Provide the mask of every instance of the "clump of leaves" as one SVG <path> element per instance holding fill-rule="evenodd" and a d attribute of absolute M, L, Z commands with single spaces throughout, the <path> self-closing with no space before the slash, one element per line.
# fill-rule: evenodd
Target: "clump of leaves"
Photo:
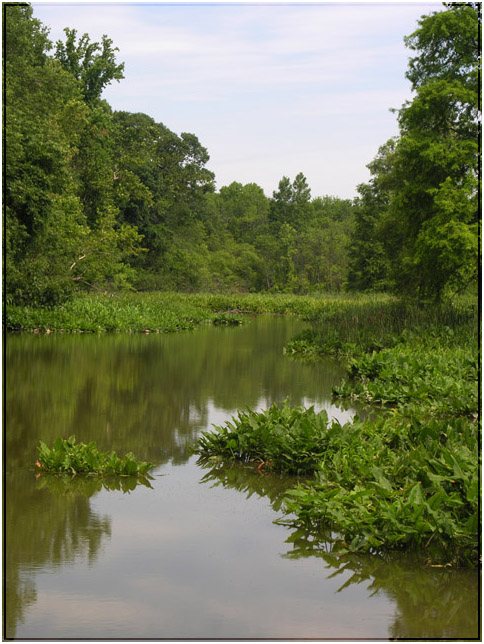
<path fill-rule="evenodd" d="M 372 552 L 394 549 L 412 549 L 424 552 L 432 562 L 477 565 L 478 555 L 478 482 L 479 470 L 477 426 L 467 418 L 422 418 L 420 414 L 398 412 L 373 420 L 355 420 L 342 425 L 336 420 L 329 422 L 325 411 L 316 413 L 313 408 L 290 407 L 287 400 L 281 408 L 275 405 L 262 412 L 246 411 L 212 433 L 206 432 L 200 437 L 197 450 L 205 459 L 216 453 L 223 460 L 232 460 L 269 462 L 273 469 L 298 474 L 315 474 L 313 479 L 287 492 L 283 509 L 291 517 L 281 523 L 311 531 L 315 539 L 327 540 L 330 533 L 335 546 L 341 550 Z"/>
<path fill-rule="evenodd" d="M 311 473 L 317 468 L 321 457 L 327 448 L 328 438 L 332 425 L 328 426 L 328 417 L 326 411 L 315 412 L 313 408 L 291 407 L 287 399 L 281 407 L 274 403 L 269 409 L 259 412 L 249 410 L 240 413 L 224 426 L 214 426 L 215 432 L 203 432 L 199 438 L 196 450 L 201 456 L 206 458 L 213 454 L 245 462 L 252 461 L 262 463 L 275 470 L 294 474 Z"/>
<path fill-rule="evenodd" d="M 432 562 L 477 566 L 479 550 L 479 466 L 477 425 L 465 418 L 424 419 L 412 414 L 395 413 L 372 421 L 355 421 L 342 426 L 340 434 L 335 434 L 321 462 L 314 482 L 288 491 L 285 510 L 294 516 L 283 523 L 291 526 L 309 528 L 317 534 L 320 529 L 332 530 L 339 547 L 351 551 L 375 552 L 391 549 L 411 549 L 423 551 Z"/>
<path fill-rule="evenodd" d="M 125 476 L 147 476 L 148 471 L 154 466 L 148 462 L 136 461 L 133 453 L 129 452 L 121 459 L 114 451 L 108 452 L 102 452 L 98 450 L 94 442 L 86 443 L 77 443 L 74 435 L 67 439 L 57 438 L 51 449 L 41 440 L 38 448 L 39 456 L 36 464 L 40 471 L 75 474 L 94 474 L 104 476 L 108 475 Z"/>
<path fill-rule="evenodd" d="M 350 361 L 348 371 L 349 379 L 332 389 L 336 396 L 350 398 L 368 403 L 405 405 L 412 403 L 426 406 L 432 413 L 455 415 L 470 415 L 478 413 L 478 360 L 473 351 L 467 349 L 440 347 L 430 348 L 415 344 L 410 344 L 361 356 Z"/>

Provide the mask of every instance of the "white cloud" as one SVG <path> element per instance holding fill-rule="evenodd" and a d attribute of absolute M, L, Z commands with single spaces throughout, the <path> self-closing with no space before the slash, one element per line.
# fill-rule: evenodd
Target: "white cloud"
<path fill-rule="evenodd" d="M 118 59 L 125 62 L 125 80 L 106 89 L 105 97 L 115 109 L 147 113 L 173 130 L 194 132 L 208 149 L 220 187 L 229 175 L 242 182 L 248 176 L 271 193 L 281 176 L 305 160 L 307 177 L 314 177 L 313 194 L 322 194 L 328 184 L 320 179 L 322 166 L 341 172 L 333 183 L 342 198 L 355 194 L 355 178 L 368 175 L 364 166 L 372 160 L 353 153 L 355 146 L 374 155 L 381 144 L 397 133 L 395 116 L 388 113 L 411 96 L 405 73 L 409 52 L 404 49 L 403 36 L 415 30 L 419 16 L 441 7 L 440 3 L 383 3 L 363 3 L 191 5 L 125 3 L 101 4 L 33 3 L 34 14 L 52 28 L 52 39 L 62 37 L 62 27 L 70 26 L 98 41 L 105 32 L 120 50 Z M 324 158 L 318 159 L 318 150 L 324 141 Z"/>

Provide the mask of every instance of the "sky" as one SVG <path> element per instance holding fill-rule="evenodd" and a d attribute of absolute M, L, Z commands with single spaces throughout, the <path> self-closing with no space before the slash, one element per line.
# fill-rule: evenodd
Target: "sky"
<path fill-rule="evenodd" d="M 178 134 L 189 132 L 195 134 L 211 156 L 207 167 L 215 173 L 217 190 L 234 181 L 259 184 L 270 197 L 284 175 L 292 179 L 301 171 L 306 177 L 313 197 L 331 195 L 349 200 L 357 195 L 357 185 L 370 179 L 367 166 L 388 139 L 398 134 L 397 114 L 390 112 L 412 98 L 410 83 L 405 77 L 410 52 L 402 39 L 417 29 L 419 17 L 443 8 L 441 2 L 351 2 L 316 3 L 170 2 L 85 2 L 79 3 L 57 2 L 31 2 L 35 16 L 49 29 L 52 42 L 64 37 L 63 28 L 75 28 L 79 35 L 88 33 L 92 41 L 99 41 L 105 33 L 119 49 L 116 61 L 125 63 L 125 79 L 108 86 L 102 94 L 114 110 L 146 113 Z"/>

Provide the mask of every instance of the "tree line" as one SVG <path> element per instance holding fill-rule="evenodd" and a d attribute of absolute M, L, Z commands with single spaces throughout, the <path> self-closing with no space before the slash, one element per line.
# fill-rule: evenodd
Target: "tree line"
<path fill-rule="evenodd" d="M 215 191 L 215 175 L 206 167 L 210 156 L 194 133 L 176 134 L 147 114 L 113 110 L 101 96 L 106 85 L 123 79 L 124 64 L 116 62 L 117 49 L 106 35 L 99 43 L 66 27 L 64 41 L 50 42 L 48 28 L 35 18 L 29 4 L 3 5 L 4 33 L 4 285 L 7 303 L 57 305 L 81 290 L 149 290 L 275 292 L 397 291 L 424 298 L 440 298 L 476 282 L 479 264 L 480 4 L 453 4 L 420 19 L 418 29 L 406 39 L 407 46 L 418 54 L 409 61 L 407 76 L 416 95 L 398 111 L 400 135 L 383 145 L 370 165 L 371 181 L 358 187 L 358 198 L 351 200 L 330 196 L 313 198 L 305 176 L 283 177 L 271 198 L 256 184 L 234 182 Z"/>

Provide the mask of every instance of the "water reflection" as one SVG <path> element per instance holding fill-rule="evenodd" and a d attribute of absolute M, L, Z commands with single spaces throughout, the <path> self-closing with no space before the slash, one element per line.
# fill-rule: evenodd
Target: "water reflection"
<path fill-rule="evenodd" d="M 78 441 L 95 441 L 101 450 L 114 450 L 121 454 L 131 451 L 140 459 L 158 463 L 184 464 L 190 456 L 186 445 L 195 440 L 199 431 L 226 420 L 228 414 L 246 406 L 260 407 L 290 396 L 293 404 L 302 404 L 309 399 L 328 405 L 331 388 L 342 368 L 331 360 L 324 366 L 303 367 L 283 356 L 282 347 L 290 337 L 301 329 L 300 321 L 277 318 L 258 318 L 242 328 L 204 328 L 192 333 L 172 335 L 49 335 L 8 335 L 5 344 L 5 451 L 6 533 L 7 635 L 14 636 L 16 624 L 22 622 L 25 611 L 36 599 L 34 572 L 71 563 L 81 556 L 92 562 L 98 553 L 102 539 L 110 535 L 110 519 L 107 515 L 100 517 L 90 509 L 90 498 L 102 489 L 118 487 L 122 492 L 132 491 L 133 479 L 120 482 L 79 477 L 75 481 L 43 475 L 37 482 L 30 470 L 36 459 L 39 439 L 51 445 L 57 436 L 76 435 Z"/>
<path fill-rule="evenodd" d="M 310 537 L 299 535 L 296 539 L 290 538 L 294 548 L 284 555 L 289 558 L 322 557 L 332 571 L 329 578 L 348 572 L 352 575 L 340 586 L 338 593 L 353 585 L 364 584 L 372 596 L 383 592 L 395 602 L 396 610 L 394 622 L 389 628 L 389 636 L 393 639 L 470 639 L 479 637 L 479 572 L 472 570 L 454 570 L 438 567 L 426 567 L 424 560 L 410 554 L 356 555 L 335 555 L 319 543 L 316 547 Z"/>
<path fill-rule="evenodd" d="M 281 556 L 286 559 L 302 559 L 313 557 L 322 558 L 331 572 L 326 578 L 333 579 L 340 575 L 344 580 L 336 592 L 342 592 L 355 585 L 365 584 L 369 597 L 383 593 L 393 601 L 396 607 L 393 623 L 389 625 L 389 638 L 394 639 L 475 639 L 479 637 L 479 597 L 480 579 L 478 570 L 454 570 L 437 567 L 425 567 L 425 561 L 415 555 L 390 553 L 374 555 L 341 554 L 332 550 L 332 535 L 328 533 L 326 542 L 322 532 L 317 539 L 301 528 L 291 532 L 286 541 L 292 547 Z M 208 470 L 202 479 L 203 483 L 237 490 L 249 498 L 254 495 L 268 498 L 274 511 L 279 513 L 285 492 L 302 480 L 295 477 L 285 477 L 274 474 L 260 474 L 253 465 L 226 465 L 208 460 L 199 459 L 199 464 Z"/>
<path fill-rule="evenodd" d="M 343 422 L 355 413 L 331 404 L 331 387 L 344 376 L 344 369 L 335 362 L 304 364 L 283 355 L 282 345 L 305 325 L 294 320 L 261 317 L 240 328 L 205 328 L 177 335 L 8 336 L 5 349 L 6 373 L 4 447 L 5 462 L 6 636 L 41 634 L 59 633 L 59 622 L 72 637 L 65 615 L 86 617 L 76 621 L 76 629 L 94 639 L 112 632 L 115 638 L 141 636 L 139 614 L 144 610 L 146 637 L 277 636 L 279 627 L 292 636 L 318 637 L 323 620 L 333 620 L 338 628 L 328 635 L 358 634 L 357 625 L 348 625 L 336 610 L 355 613 L 350 590 L 367 583 L 368 591 L 389 596 L 398 610 L 390 630 L 394 637 L 469 633 L 476 628 L 477 577 L 475 573 L 427 569 L 382 559 L 338 557 L 303 535 L 291 535 L 283 558 L 277 555 L 285 530 L 270 523 L 279 511 L 284 492 L 296 482 L 292 477 L 262 476 L 251 468 L 213 466 L 201 473 L 187 447 L 201 431 L 224 422 L 244 407 L 262 408 L 289 397 L 292 404 L 323 406 Z M 95 440 L 100 450 L 132 451 L 138 459 L 152 461 L 171 474 L 152 481 L 153 489 L 132 489 L 132 482 L 114 483 L 94 479 L 36 478 L 32 469 L 40 438 L 50 445 L 59 436 L 75 434 L 79 442 Z M 89 575 L 78 574 L 74 601 L 63 600 L 73 581 L 61 571 L 82 569 L 81 562 L 89 567 Z M 341 595 L 350 596 L 348 605 L 335 603 L 331 577 L 335 571 L 342 575 Z M 331 568 L 327 581 L 314 574 L 313 562 L 303 565 L 310 556 Z M 250 566 L 268 564 L 270 575 L 253 577 Z M 255 501 L 258 497 L 270 500 L 266 514 Z M 280 567 L 289 559 L 300 559 L 302 566 Z M 40 593 L 39 574 L 49 573 Z M 360 614 L 368 593 L 363 591 L 359 600 Z M 387 625 L 378 616 L 374 620 L 384 632 Z M 256 583 L 260 596 L 246 591 Z M 234 496 L 242 498 L 236 514 Z M 194 619 L 186 620 L 187 603 Z M 453 614 L 444 606 L 451 601 Z M 111 603 L 101 603 L 109 595 Z"/>
<path fill-rule="evenodd" d="M 81 490 L 75 485 L 66 492 L 53 491 L 51 486 L 36 482 L 32 473 L 19 472 L 6 474 L 4 481 L 5 488 L 4 517 L 5 532 L 4 537 L 5 553 L 4 570 L 6 587 L 5 600 L 5 635 L 9 638 L 14 637 L 17 625 L 23 621 L 26 609 L 36 601 L 37 595 L 33 574 L 47 566 L 54 568 L 75 563 L 77 557 L 85 558 L 91 566 L 96 560 L 103 540 L 111 535 L 111 525 L 109 516 L 100 516 L 90 509 L 89 497 L 93 492 L 86 494 L 86 489 Z"/>
<path fill-rule="evenodd" d="M 331 387 L 341 377 L 342 369 L 334 360 L 322 365 L 303 365 L 284 357 L 282 351 L 283 344 L 301 328 L 301 322 L 274 318 L 260 318 L 252 321 L 242 328 L 204 328 L 191 333 L 171 335 L 41 336 L 8 336 L 6 343 L 6 440 L 7 468 L 14 469 L 35 461 L 37 441 L 53 442 L 57 436 L 76 435 L 78 441 L 96 441 L 101 450 L 113 449 L 118 452 L 133 451 L 137 458 L 161 464 L 171 459 L 180 464 L 187 461 L 186 445 L 213 422 L 210 413 L 217 410 L 234 413 L 239 407 L 269 405 L 290 395 L 292 404 L 301 404 L 308 400 L 329 404 Z"/>

